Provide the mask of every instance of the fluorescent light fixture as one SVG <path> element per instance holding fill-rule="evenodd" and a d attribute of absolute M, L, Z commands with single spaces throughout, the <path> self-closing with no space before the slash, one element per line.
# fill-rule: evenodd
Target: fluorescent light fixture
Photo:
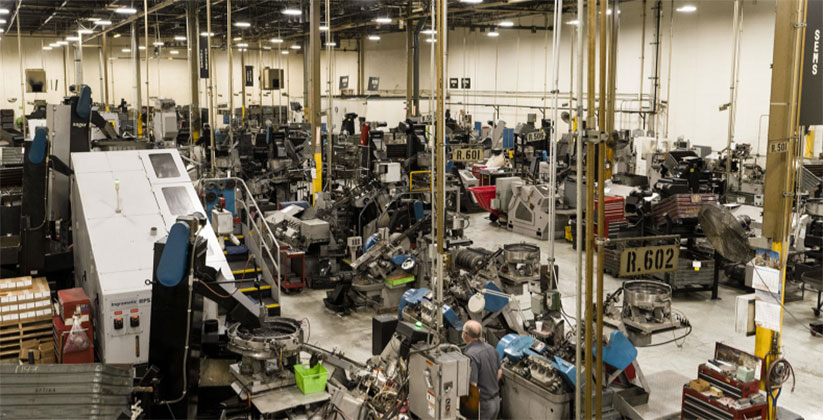
<path fill-rule="evenodd" d="M 139 50 L 144 50 L 147 48 L 144 46 L 139 46 Z"/>
<path fill-rule="evenodd" d="M 422 34 L 425 35 L 433 35 L 437 33 L 438 32 L 433 29 L 425 29 L 419 32 Z"/>
<path fill-rule="evenodd" d="M 120 52 L 127 53 L 131 53 L 131 49 L 129 48 L 124 48 L 120 50 L 122 51 Z"/>
<path fill-rule="evenodd" d="M 514 26 L 514 22 L 510 21 L 502 21 L 498 23 L 498 26 L 503 27 L 512 27 Z"/>
<path fill-rule="evenodd" d="M 92 22 L 96 22 L 102 19 L 99 19 L 101 18 L 96 17 L 90 17 L 85 19 Z"/>
<path fill-rule="evenodd" d="M 252 25 L 248 22 L 236 22 L 235 21 L 234 26 L 242 28 L 247 28 L 251 26 Z"/>
<path fill-rule="evenodd" d="M 8 22 L 4 19 L 0 19 L 0 24 L 5 24 Z"/>
<path fill-rule="evenodd" d="M 606 13 L 607 15 L 611 15 L 612 13 L 612 9 L 610 8 L 608 9 L 607 9 Z"/>
<path fill-rule="evenodd" d="M 237 37 L 233 38 L 233 41 L 241 41 L 242 39 L 242 37 Z"/>
<path fill-rule="evenodd" d="M 202 32 L 201 31 L 200 36 L 205 37 L 212 37 L 216 34 L 214 32 L 208 33 L 210 32 Z"/>
<path fill-rule="evenodd" d="M 263 46 L 263 48 L 262 46 L 263 50 L 272 50 L 272 47 L 268 46 Z"/>
<path fill-rule="evenodd" d="M 153 41 L 153 46 L 158 47 L 164 46 L 164 42 L 160 41 L 155 41 L 154 43 Z"/>
<path fill-rule="evenodd" d="M 689 13 L 694 12 L 697 10 L 696 6 L 692 5 L 685 5 L 676 9 L 677 12 Z"/>
<path fill-rule="evenodd" d="M 369 38 L 368 39 L 372 41 L 377 41 L 381 40 L 381 37 L 378 35 L 371 35 L 367 37 Z"/>
<path fill-rule="evenodd" d="M 178 55 L 179 53 L 179 51 L 177 50 L 172 50 L 171 49 L 170 54 L 174 55 Z"/>
<path fill-rule="evenodd" d="M 80 29 L 78 30 L 78 34 L 84 35 L 91 34 L 94 32 L 90 29 L 86 29 L 84 28 L 85 29 Z"/>
<path fill-rule="evenodd" d="M 274 38 L 269 41 L 273 43 L 279 44 L 284 42 L 283 39 L 279 38 Z"/>
<path fill-rule="evenodd" d="M 112 21 L 108 20 L 99 20 L 95 22 L 96 25 L 103 26 L 107 26 L 112 25 Z"/>
<path fill-rule="evenodd" d="M 579 25 L 579 20 L 575 20 L 577 19 L 566 22 L 567 25 Z"/>
<path fill-rule="evenodd" d="M 430 38 L 426 38 L 426 42 L 431 43 L 437 42 L 436 41 L 436 39 Z"/>
<path fill-rule="evenodd" d="M 176 41 L 185 41 L 187 40 L 186 36 L 175 36 L 174 39 Z"/>
<path fill-rule="evenodd" d="M 117 38 L 121 37 L 121 34 L 117 33 L 113 35 L 113 38 Z"/>
<path fill-rule="evenodd" d="M 301 48 L 300 45 L 294 44 L 296 45 L 292 45 L 290 48 L 295 50 L 299 50 Z"/>
<path fill-rule="evenodd" d="M 388 17 L 379 17 L 374 19 L 374 21 L 377 23 L 384 24 L 388 24 L 392 22 L 392 19 Z"/>
<path fill-rule="evenodd" d="M 302 14 L 302 11 L 298 9 L 290 8 L 286 8 L 281 11 L 282 14 L 292 16 L 297 16 Z"/>
<path fill-rule="evenodd" d="M 335 47 L 338 44 L 335 42 L 327 42 L 326 41 L 325 46 Z"/>
<path fill-rule="evenodd" d="M 321 25 L 320 27 L 319 25 L 319 30 L 322 31 L 328 31 L 329 29 L 330 28 L 326 25 Z"/>
<path fill-rule="evenodd" d="M 121 7 L 116 9 L 115 8 L 115 13 L 127 15 L 132 15 L 138 12 L 135 8 L 125 7 Z"/>
<path fill-rule="evenodd" d="M 487 36 L 492 37 L 498 37 L 500 35 L 499 33 L 495 31 L 492 31 L 487 33 Z"/>
<path fill-rule="evenodd" d="M 5 15 L 9 14 L 9 9 L 4 8 L 0 8 L 0 15 Z"/>
<path fill-rule="evenodd" d="M 461 3 L 478 4 L 483 2 L 483 0 L 460 0 Z"/>
<path fill-rule="evenodd" d="M 244 48 L 248 47 L 248 43 L 239 43 L 235 45 L 237 46 L 235 47 Z"/>
<path fill-rule="evenodd" d="M 52 50 L 52 47 L 51 46 L 45 46 L 42 48 L 44 51 L 48 51 Z"/>
<path fill-rule="evenodd" d="M 69 36 L 64 39 L 67 41 L 79 41 L 80 39 L 80 37 L 76 36 Z"/>
<path fill-rule="evenodd" d="M 281 51 L 281 54 L 284 55 L 288 55 L 289 53 L 289 51 L 288 50 L 285 50 Z"/>
<path fill-rule="evenodd" d="M 60 45 L 59 43 L 55 42 L 53 43 L 49 43 L 51 44 L 47 45 L 53 48 L 61 46 Z"/>
<path fill-rule="evenodd" d="M 66 41 L 60 40 L 62 41 L 58 41 L 55 43 L 61 46 L 68 45 L 68 42 Z"/>

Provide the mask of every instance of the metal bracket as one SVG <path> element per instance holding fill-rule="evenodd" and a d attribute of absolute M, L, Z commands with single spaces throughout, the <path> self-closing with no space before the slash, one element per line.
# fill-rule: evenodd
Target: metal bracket
<path fill-rule="evenodd" d="M 595 245 L 600 246 L 604 246 L 609 244 L 609 239 L 607 238 L 596 238 L 595 241 Z"/>
<path fill-rule="evenodd" d="M 587 130 L 584 138 L 588 143 L 597 144 L 603 143 L 607 139 L 606 133 L 601 131 L 595 130 Z"/>
<path fill-rule="evenodd" d="M 795 193 L 791 191 L 787 191 L 789 192 L 783 192 L 783 197 L 785 198 L 794 197 L 795 195 Z"/>

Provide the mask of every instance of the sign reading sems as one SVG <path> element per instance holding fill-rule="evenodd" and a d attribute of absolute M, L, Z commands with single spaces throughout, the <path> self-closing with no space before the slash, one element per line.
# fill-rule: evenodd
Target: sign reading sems
<path fill-rule="evenodd" d="M 679 244 L 674 244 L 670 245 L 665 245 L 631 248 L 624 248 L 620 257 L 620 267 L 619 276 L 623 277 L 654 273 L 675 271 L 678 267 L 679 255 Z"/>
<path fill-rule="evenodd" d="M 810 126 L 823 124 L 823 63 L 821 59 L 823 52 L 823 0 L 808 0 L 807 7 L 803 62 L 803 68 L 802 85 L 799 121 L 802 126 Z"/>

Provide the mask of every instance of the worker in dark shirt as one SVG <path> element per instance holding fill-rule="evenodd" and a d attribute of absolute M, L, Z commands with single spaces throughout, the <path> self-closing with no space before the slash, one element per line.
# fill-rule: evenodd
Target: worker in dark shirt
<path fill-rule="evenodd" d="M 463 327 L 462 338 L 466 342 L 465 353 L 470 359 L 471 370 L 470 375 L 470 393 L 475 392 L 479 393 L 478 414 L 477 418 L 481 420 L 496 420 L 500 410 L 499 381 L 502 375 L 501 363 L 497 352 L 494 347 L 480 340 L 482 333 L 482 325 L 476 321 L 467 321 Z"/>

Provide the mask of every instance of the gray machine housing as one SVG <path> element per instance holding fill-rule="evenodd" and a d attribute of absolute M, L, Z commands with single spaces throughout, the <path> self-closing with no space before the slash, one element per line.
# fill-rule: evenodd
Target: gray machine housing
<path fill-rule="evenodd" d="M 468 395 L 469 389 L 470 367 L 469 358 L 454 347 L 441 348 L 439 357 L 435 355 L 435 350 L 411 354 L 409 360 L 409 405 L 411 412 L 421 419 L 438 419 L 445 420 L 457 418 L 459 411 L 459 397 Z"/>

